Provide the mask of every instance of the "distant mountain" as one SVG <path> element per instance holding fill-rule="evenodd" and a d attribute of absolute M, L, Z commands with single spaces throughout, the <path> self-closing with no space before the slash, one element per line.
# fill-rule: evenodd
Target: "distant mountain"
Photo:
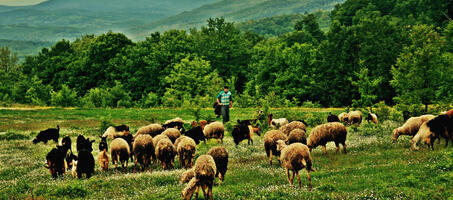
<path fill-rule="evenodd" d="M 331 10 L 335 5 L 344 1 L 345 0 L 223 0 L 218 2 L 202 6 L 191 11 L 185 12 L 172 16 L 141 26 L 134 28 L 127 32 L 131 34 L 135 34 L 135 37 L 140 37 L 145 35 L 151 31 L 161 31 L 171 29 L 187 29 L 191 27 L 199 27 L 205 24 L 207 18 L 214 17 L 225 17 L 228 21 L 242 22 L 248 20 L 258 19 L 266 17 L 270 17 L 278 15 L 312 12 L 318 10 Z"/>

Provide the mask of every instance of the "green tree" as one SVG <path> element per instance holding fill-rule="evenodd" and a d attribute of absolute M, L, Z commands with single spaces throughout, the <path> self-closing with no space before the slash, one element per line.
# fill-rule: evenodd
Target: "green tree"
<path fill-rule="evenodd" d="M 324 34 L 319 27 L 319 25 L 317 21 L 317 16 L 316 18 L 315 14 L 311 13 L 304 16 L 302 20 L 297 22 L 295 25 L 295 30 L 299 31 L 304 30 L 309 33 L 310 33 L 312 37 L 313 37 L 319 42 L 325 39 L 325 35 Z"/>
<path fill-rule="evenodd" d="M 14 54 L 10 51 L 8 47 L 1 47 L 0 50 L 0 70 L 2 70 L 6 72 L 8 72 L 15 69 L 16 65 L 17 65 L 18 59 L 15 54 Z"/>
<path fill-rule="evenodd" d="M 61 87 L 61 88 L 62 89 L 57 92 L 52 91 L 51 94 L 51 104 L 55 106 L 68 107 L 70 107 L 78 105 L 78 100 L 76 91 L 73 91 L 75 90 L 69 88 L 67 85 L 63 84 Z"/>
<path fill-rule="evenodd" d="M 351 80 L 353 85 L 358 88 L 359 93 L 361 98 L 357 100 L 353 100 L 353 106 L 356 107 L 371 107 L 377 98 L 377 96 L 375 93 L 377 87 L 381 81 L 382 80 L 381 78 L 375 79 L 371 79 L 369 75 L 369 70 L 364 66 L 363 65 L 363 61 L 361 61 L 362 67 L 359 73 L 355 73 L 357 79 L 355 80 Z"/>

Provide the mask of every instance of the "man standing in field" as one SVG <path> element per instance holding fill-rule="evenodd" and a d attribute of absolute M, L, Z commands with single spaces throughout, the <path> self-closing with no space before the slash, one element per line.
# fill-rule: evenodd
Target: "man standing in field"
<path fill-rule="evenodd" d="M 230 91 L 228 91 L 228 86 L 225 86 L 223 91 L 220 92 L 217 96 L 217 102 L 221 107 L 221 112 L 224 124 L 229 121 L 229 110 L 232 106 L 232 95 Z"/>

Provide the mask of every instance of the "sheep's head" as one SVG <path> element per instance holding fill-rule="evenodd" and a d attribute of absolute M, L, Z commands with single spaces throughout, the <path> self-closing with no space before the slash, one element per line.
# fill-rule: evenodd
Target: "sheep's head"
<path fill-rule="evenodd" d="M 278 140 L 277 143 L 277 151 L 281 151 L 287 146 L 284 140 Z"/>
<path fill-rule="evenodd" d="M 392 138 L 393 142 L 396 142 L 397 138 L 398 140 L 399 134 L 399 128 L 395 128 L 392 133 Z"/>
<path fill-rule="evenodd" d="M 192 129 L 193 128 L 199 125 L 198 124 L 196 121 L 192 121 L 191 124 Z"/>

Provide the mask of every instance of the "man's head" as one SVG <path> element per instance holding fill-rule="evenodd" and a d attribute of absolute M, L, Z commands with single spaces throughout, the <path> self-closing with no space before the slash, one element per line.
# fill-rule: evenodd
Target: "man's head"
<path fill-rule="evenodd" d="M 229 88 L 228 86 L 224 86 L 224 91 L 225 93 L 228 92 Z"/>

